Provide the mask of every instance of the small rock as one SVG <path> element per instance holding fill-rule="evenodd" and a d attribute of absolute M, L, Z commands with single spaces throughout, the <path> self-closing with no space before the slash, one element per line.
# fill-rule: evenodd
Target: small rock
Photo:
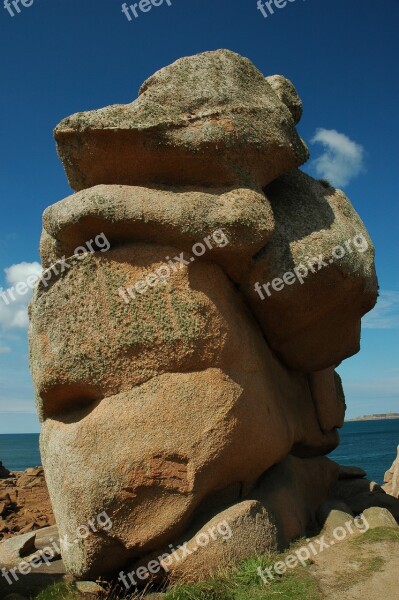
<path fill-rule="evenodd" d="M 19 563 L 22 557 L 32 553 L 35 549 L 35 543 L 36 533 L 28 533 L 23 535 L 19 535 L 11 538 L 0 543 L 0 564 L 9 565 L 13 565 Z"/>
<path fill-rule="evenodd" d="M 338 510 L 331 510 L 326 519 L 324 523 L 323 532 L 330 532 L 334 531 L 337 527 L 345 527 L 347 523 L 353 521 L 353 517 L 351 514 Z"/>
<path fill-rule="evenodd" d="M 93 598 L 93 600 L 99 597 L 99 595 L 104 593 L 104 589 L 100 585 L 95 582 L 89 581 L 79 581 L 74 585 L 80 594 L 84 595 L 85 598 L 89 599 Z"/>
<path fill-rule="evenodd" d="M 373 507 L 366 509 L 363 513 L 363 517 L 369 526 L 370 529 L 374 529 L 380 527 L 397 528 L 399 527 L 395 519 L 389 510 L 379 507 Z"/>
<path fill-rule="evenodd" d="M 372 492 L 375 493 L 381 493 L 381 495 L 386 495 L 382 489 L 377 483 L 364 478 L 358 478 L 356 479 L 342 479 L 337 482 L 330 493 L 330 499 L 340 500 L 350 505 L 349 499 L 350 499 L 359 494 L 364 494 Z"/>
<path fill-rule="evenodd" d="M 366 510 L 374 507 L 387 509 L 393 516 L 399 524 L 399 500 L 385 493 L 376 493 L 370 492 L 368 493 L 361 493 L 353 497 L 348 498 L 347 502 L 355 514 L 360 514 L 365 512 Z"/>
<path fill-rule="evenodd" d="M 323 526 L 327 520 L 331 512 L 334 511 L 344 513 L 346 514 L 348 519 L 354 516 L 353 512 L 347 504 L 341 501 L 337 500 L 329 500 L 321 505 L 317 512 L 317 519 L 319 523 Z"/>
<path fill-rule="evenodd" d="M 8 532 L 8 527 L 5 521 L 3 521 L 0 517 L 0 533 L 4 533 Z"/>
<path fill-rule="evenodd" d="M 31 523 L 28 524 L 20 530 L 20 534 L 24 534 L 30 532 L 34 529 L 35 525 L 32 521 Z"/>
<path fill-rule="evenodd" d="M 346 466 L 340 465 L 339 478 L 340 480 L 353 479 L 357 479 L 365 477 L 367 474 L 363 469 L 353 466 Z"/>

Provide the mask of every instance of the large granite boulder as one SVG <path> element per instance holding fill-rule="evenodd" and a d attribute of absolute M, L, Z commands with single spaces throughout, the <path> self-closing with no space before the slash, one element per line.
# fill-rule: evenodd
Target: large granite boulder
<path fill-rule="evenodd" d="M 98 110 L 75 114 L 61 122 L 55 130 L 55 139 L 72 188 L 79 190 L 103 183 L 114 184 L 144 185 L 158 183 L 173 185 L 225 186 L 248 185 L 264 186 L 283 173 L 304 163 L 308 157 L 308 150 L 296 131 L 292 115 L 260 71 L 247 59 L 227 50 L 219 50 L 181 59 L 156 73 L 142 85 L 138 98 L 129 105 L 114 105 Z"/>
<path fill-rule="evenodd" d="M 141 241 L 164 245 L 172 245 L 186 251 L 194 251 L 196 257 L 214 261 L 222 266 L 233 280 L 239 280 L 250 267 L 252 258 L 270 239 L 274 231 L 274 219 L 270 204 L 262 192 L 246 188 L 193 190 L 182 188 L 143 188 L 134 186 L 100 185 L 77 193 L 47 208 L 43 216 L 42 259 L 44 266 L 49 267 L 63 256 L 71 256 L 83 241 L 92 239 L 101 231 L 112 245 L 132 241 Z"/>
<path fill-rule="evenodd" d="M 43 422 L 40 443 L 48 487 L 61 540 L 75 540 L 61 545 L 66 571 L 82 578 L 112 574 L 179 541 L 200 535 L 205 523 L 212 529 L 217 518 L 229 519 L 237 530 L 231 541 L 210 545 L 173 571 L 176 580 L 196 571 L 198 577 L 209 575 L 211 563 L 219 566 L 284 544 L 316 527 L 316 514 L 339 475 L 338 466 L 323 457 L 337 446 L 345 411 L 345 398 L 335 365 L 358 349 L 361 316 L 373 306 L 377 295 L 372 246 L 362 223 L 344 194 L 295 170 L 307 159 L 307 150 L 294 128 L 303 108 L 292 83 L 280 76 L 264 77 L 250 61 L 224 49 L 182 59 L 146 80 L 133 104 L 80 113 L 63 121 L 55 130 L 59 153 L 76 193 L 45 210 L 40 252 L 46 269 L 34 293 L 30 309 L 30 356 L 39 414 Z M 278 277 L 291 269 L 303 276 L 263 301 L 254 291 L 255 282 Z M 306 278 L 300 265 L 315 256 L 324 268 Z M 88 537 L 76 539 L 76 532 L 95 521 L 99 525 Z M 329 262 L 338 245 L 348 251 Z"/>
<path fill-rule="evenodd" d="M 241 289 L 247 297 L 271 347 L 289 367 L 306 372 L 319 371 L 338 364 L 359 350 L 361 317 L 374 307 L 377 299 L 378 287 L 374 264 L 374 249 L 364 225 L 343 192 L 328 186 L 299 171 L 294 171 L 281 177 L 266 188 L 265 193 L 271 204 L 275 219 L 275 232 L 272 239 L 256 257 L 254 265 Z"/>
<path fill-rule="evenodd" d="M 183 533 L 195 510 L 210 496 L 238 482 L 244 495 L 265 471 L 286 456 L 297 443 L 311 456 L 331 451 L 338 443 L 335 429 L 325 434 L 320 428 L 307 377 L 287 370 L 271 353 L 237 290 L 215 263 L 190 262 L 171 274 L 169 279 L 127 304 L 117 291 L 154 272 L 161 266 L 166 249 L 172 256 L 177 249 L 146 244 L 132 244 L 98 256 L 90 254 L 47 287 L 38 287 L 31 309 L 31 362 L 42 418 L 41 449 L 49 490 L 61 536 L 72 536 L 77 527 L 105 509 L 114 524 L 106 539 L 95 535 L 80 548 L 65 549 L 63 559 L 68 569 L 81 577 L 98 573 L 99 568 L 110 570 L 123 560 L 153 549 Z M 104 543 L 110 558 L 104 564 Z"/>

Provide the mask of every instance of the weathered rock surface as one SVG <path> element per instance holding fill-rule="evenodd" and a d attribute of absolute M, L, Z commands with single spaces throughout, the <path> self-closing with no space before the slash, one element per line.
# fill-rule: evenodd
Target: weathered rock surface
<path fill-rule="evenodd" d="M 339 376 L 332 367 L 322 371 L 314 372 L 309 375 L 311 394 L 317 410 L 319 423 L 322 431 L 327 432 L 342 427 L 344 421 L 346 406 L 341 380 Z"/>
<path fill-rule="evenodd" d="M 89 581 L 77 581 L 75 585 L 76 589 L 81 595 L 81 596 L 87 600 L 96 600 L 104 596 L 105 592 L 104 588 L 95 582 Z"/>
<path fill-rule="evenodd" d="M 391 467 L 385 474 L 384 479 L 384 484 L 383 488 L 386 492 L 386 493 L 391 495 L 395 497 L 395 498 L 399 498 L 399 445 L 398 447 L 398 454 Z"/>
<path fill-rule="evenodd" d="M 265 193 L 271 203 L 276 223 L 276 229 L 272 239 L 258 255 L 245 283 L 241 289 L 250 301 L 253 310 L 272 348 L 290 368 L 307 372 L 323 370 L 358 352 L 360 339 L 360 321 L 362 316 L 374 307 L 377 297 L 377 282 L 374 266 L 374 252 L 372 243 L 362 222 L 346 197 L 341 191 L 329 188 L 300 171 L 294 171 L 280 178 L 266 188 Z M 270 286 L 275 279 L 277 291 Z M 338 246 L 342 248 L 338 251 L 334 250 Z"/>
<path fill-rule="evenodd" d="M 351 509 L 355 515 L 359 515 L 367 509 L 374 507 L 378 507 L 387 509 L 399 524 L 399 500 L 384 492 L 384 490 L 375 482 L 363 478 L 361 479 L 350 479 L 338 481 L 331 491 L 330 496 L 331 499 L 339 500 L 345 502 Z"/>
<path fill-rule="evenodd" d="M 335 514 L 331 513 L 338 513 L 338 515 L 345 514 L 349 517 L 353 517 L 355 516 L 349 506 L 342 501 L 338 500 L 328 500 L 319 507 L 317 511 L 317 520 L 320 526 L 324 526 L 332 514 L 330 522 L 335 522 Z"/>
<path fill-rule="evenodd" d="M 280 75 L 274 75 L 266 77 L 266 80 L 273 89 L 282 102 L 285 104 L 290 111 L 296 125 L 301 120 L 303 109 L 302 102 L 292 82 L 286 78 Z"/>
<path fill-rule="evenodd" d="M 32 553 L 35 547 L 35 533 L 27 533 L 25 534 L 16 536 L 10 539 L 0 542 L 0 565 L 7 567 L 20 563 L 21 558 Z"/>
<path fill-rule="evenodd" d="M 41 252 L 45 268 L 60 260 L 59 269 L 48 268 L 36 289 L 30 308 L 30 355 L 39 413 L 43 422 L 40 447 L 60 536 L 72 542 L 61 547 L 66 570 L 82 579 L 114 573 L 179 540 L 191 540 L 207 525 L 227 514 L 238 531 L 230 538 L 200 548 L 174 570 L 174 579 L 209 574 L 212 568 L 288 542 L 319 527 L 320 512 L 339 473 L 339 466 L 323 457 L 337 446 L 345 411 L 343 388 L 333 367 L 359 349 L 360 318 L 375 304 L 377 287 L 371 242 L 360 220 L 344 194 L 295 170 L 309 155 L 295 128 L 303 107 L 292 83 L 279 76 L 264 77 L 249 60 L 223 49 L 180 60 L 147 79 L 134 103 L 78 114 L 64 120 L 55 130 L 58 150 L 76 194 L 50 207 L 44 214 Z M 337 483 L 331 499 L 354 512 L 362 495 L 378 491 L 364 479 L 348 479 Z M 253 285 L 292 271 L 298 276 L 262 302 Z M 75 533 L 98 517 L 107 517 L 82 540 Z M 321 269 L 299 279 L 301 265 L 315 262 Z M 99 250 L 88 246 L 101 234 L 109 243 Z"/>
<path fill-rule="evenodd" d="M 62 121 L 55 130 L 55 138 L 71 187 L 78 191 L 101 183 L 137 185 L 153 184 L 222 186 L 249 185 L 264 186 L 283 173 L 304 163 L 308 157 L 308 150 L 296 131 L 294 121 L 289 110 L 274 91 L 260 71 L 247 59 L 227 50 L 219 50 L 181 59 L 156 73 L 142 85 L 138 99 L 127 105 L 118 105 L 74 115 Z"/>
<path fill-rule="evenodd" d="M 43 216 L 44 231 L 41 255 L 44 267 L 48 267 L 64 256 L 72 256 L 78 246 L 102 232 L 112 246 L 129 242 L 143 242 L 174 246 L 189 252 L 193 249 L 205 259 L 214 261 L 222 266 L 233 280 L 239 280 L 251 265 L 251 259 L 270 239 L 274 231 L 274 220 L 270 205 L 263 193 L 246 188 L 204 190 L 200 191 L 181 188 L 146 188 L 130 186 L 109 186 L 101 185 L 77 193 L 47 208 Z"/>
<path fill-rule="evenodd" d="M 322 532 L 325 534 L 331 534 L 335 530 L 340 527 L 346 527 L 354 522 L 353 516 L 350 509 L 348 509 L 348 513 L 346 510 L 342 510 L 332 509 L 326 517 L 323 526 Z M 356 530 L 353 528 L 354 532 Z"/>
<path fill-rule="evenodd" d="M 208 578 L 249 557 L 275 551 L 279 548 L 285 547 L 293 539 L 304 535 L 313 528 L 316 517 L 316 509 L 336 480 L 338 472 L 338 465 L 323 457 L 305 460 L 290 456 L 272 468 L 260 478 L 246 501 L 238 501 L 224 510 L 214 511 L 212 518 L 203 516 L 200 523 L 194 523 L 185 536 L 173 542 L 173 549 L 182 548 L 172 552 L 167 546 L 148 556 L 133 566 L 135 570 L 160 556 L 166 556 L 161 563 L 170 580 L 195 581 Z"/>
<path fill-rule="evenodd" d="M 171 580 L 198 581 L 215 575 L 227 566 L 232 566 L 249 557 L 276 550 L 278 543 L 277 530 L 269 513 L 258 500 L 245 500 L 226 509 L 215 516 L 202 527 L 193 534 L 184 548 L 188 548 L 189 554 L 182 549 L 171 555 L 161 561 L 161 565 L 168 574 Z"/>
<path fill-rule="evenodd" d="M 375 529 L 380 527 L 397 528 L 399 527 L 398 524 L 390 511 L 384 508 L 378 507 L 372 507 L 364 510 L 363 512 L 363 516 L 367 523 L 370 529 Z"/>
<path fill-rule="evenodd" d="M 40 398 L 40 411 L 46 419 L 40 436 L 43 461 L 61 536 L 68 534 L 103 510 L 104 502 L 113 525 L 109 535 L 111 569 L 123 550 L 128 557 L 158 546 L 183 532 L 196 508 L 208 496 L 237 482 L 247 491 L 265 470 L 286 456 L 296 442 L 312 454 L 328 452 L 338 444 L 335 431 L 322 434 L 306 376 L 289 372 L 274 358 L 240 296 L 219 267 L 211 263 L 190 263 L 172 274 L 168 281 L 127 305 L 116 290 L 156 270 L 165 252 L 165 247 L 138 244 L 110 251 L 106 256 L 89 255 L 65 275 L 55 280 L 50 287 L 37 289 L 31 312 L 32 371 Z M 95 547 L 88 552 L 87 541 L 77 562 L 75 548 L 62 554 L 68 569 L 84 577 L 98 567 Z M 102 562 L 104 538 L 91 540 L 100 545 Z M 57 314 L 58 328 L 52 325 Z M 105 474 L 99 480 L 98 469 Z"/>
<path fill-rule="evenodd" d="M 3 570 L 0 580 L 0 599 L 12 597 L 7 595 L 11 588 L 15 593 L 15 600 L 19 598 L 18 594 L 22 593 L 30 598 L 36 597 L 39 592 L 56 582 L 60 582 L 65 577 L 65 568 L 59 557 L 58 549 L 60 545 L 60 541 L 57 528 L 52 525 L 29 534 L 17 535 L 0 543 L 0 566 Z"/>

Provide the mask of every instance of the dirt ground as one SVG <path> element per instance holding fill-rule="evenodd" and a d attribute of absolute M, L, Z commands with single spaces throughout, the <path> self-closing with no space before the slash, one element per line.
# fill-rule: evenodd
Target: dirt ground
<path fill-rule="evenodd" d="M 327 600 L 374 600 L 378 599 L 399 600 L 399 529 L 390 529 L 380 528 L 375 530 L 371 530 L 353 539 L 346 540 L 322 552 L 313 559 L 314 563 L 310 568 L 310 572 L 317 580 L 320 591 Z"/>

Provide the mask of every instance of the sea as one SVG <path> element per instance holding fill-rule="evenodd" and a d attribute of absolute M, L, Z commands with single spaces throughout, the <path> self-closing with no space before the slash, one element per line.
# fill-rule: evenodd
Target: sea
<path fill-rule="evenodd" d="M 341 465 L 362 467 L 366 472 L 369 479 L 382 485 L 385 472 L 390 468 L 397 454 L 397 448 L 399 444 L 399 419 L 387 419 L 383 420 L 358 421 L 346 422 L 340 432 L 340 445 L 328 457 Z"/>
<path fill-rule="evenodd" d="M 329 455 L 331 459 L 343 465 L 361 467 L 366 471 L 368 478 L 380 484 L 383 483 L 384 475 L 395 459 L 399 442 L 399 419 L 392 419 L 388 420 L 346 422 L 340 432 L 341 441 L 339 447 Z M 0 436 L 0 459 L 7 468 L 12 471 L 19 471 L 40 465 L 41 461 L 39 450 L 39 434 L 5 434 Z"/>

